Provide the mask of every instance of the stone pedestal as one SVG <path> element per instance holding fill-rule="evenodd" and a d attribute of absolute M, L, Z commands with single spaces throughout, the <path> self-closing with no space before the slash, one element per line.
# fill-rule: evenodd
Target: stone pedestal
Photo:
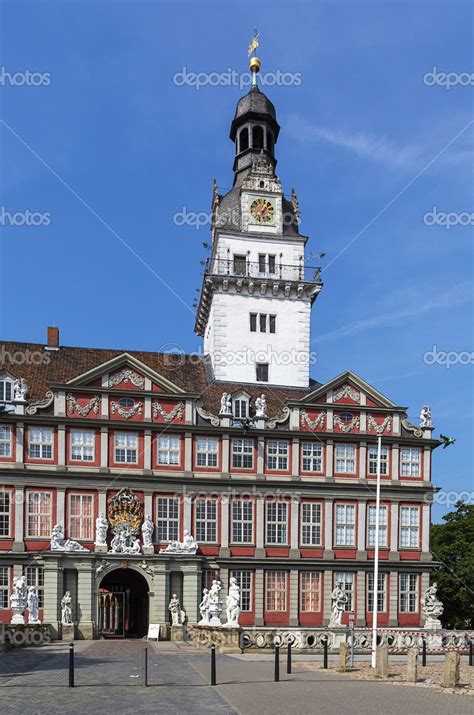
<path fill-rule="evenodd" d="M 155 551 L 154 552 L 154 547 L 147 547 L 143 546 L 142 551 L 143 549 L 143 553 L 146 557 L 147 555 L 149 556 L 154 555 Z"/>
<path fill-rule="evenodd" d="M 332 646 L 333 650 L 337 652 L 339 649 L 341 645 L 346 643 L 346 632 L 345 630 L 343 631 L 333 631 Z"/>
<path fill-rule="evenodd" d="M 440 630 L 442 629 L 442 625 L 440 620 L 435 618 L 427 617 L 425 621 L 424 628 L 428 630 Z"/>
<path fill-rule="evenodd" d="M 213 627 L 209 625 L 188 625 L 188 632 L 191 640 L 199 647 L 209 647 L 215 644 L 217 652 L 222 653 L 235 654 L 239 654 L 243 652 L 240 646 L 240 641 L 241 627 L 229 627 L 223 626 L 217 627 Z"/>
<path fill-rule="evenodd" d="M 388 678 L 388 646 L 378 646 L 376 652 L 376 664 L 375 671 L 377 676 L 381 678 Z"/>
<path fill-rule="evenodd" d="M 61 624 L 61 640 L 65 641 L 70 642 L 75 640 L 75 624 Z"/>
<path fill-rule="evenodd" d="M 416 683 L 417 681 L 418 658 L 419 650 L 416 648 L 409 648 L 407 655 L 407 661 L 406 680 L 407 682 Z"/>
<path fill-rule="evenodd" d="M 342 672 L 346 672 L 350 670 L 349 663 L 350 648 L 348 642 L 344 642 L 340 644 L 339 649 L 340 660 L 339 669 Z"/>
<path fill-rule="evenodd" d="M 179 625 L 177 626 L 171 626 L 170 629 L 170 640 L 173 642 L 183 642 L 184 640 L 184 627 L 183 625 Z"/>
<path fill-rule="evenodd" d="M 456 652 L 448 652 L 445 656 L 443 680 L 443 687 L 450 688 L 454 688 L 459 686 L 460 670 L 460 654 Z"/>
<path fill-rule="evenodd" d="M 25 623 L 25 618 L 23 614 L 23 610 L 19 610 L 15 608 L 13 608 L 13 615 L 11 620 L 11 624 L 14 625 L 24 625 Z"/>
<path fill-rule="evenodd" d="M 108 549 L 107 545 L 106 544 L 102 545 L 97 545 L 96 543 L 95 548 L 95 552 L 98 553 L 107 553 Z"/>

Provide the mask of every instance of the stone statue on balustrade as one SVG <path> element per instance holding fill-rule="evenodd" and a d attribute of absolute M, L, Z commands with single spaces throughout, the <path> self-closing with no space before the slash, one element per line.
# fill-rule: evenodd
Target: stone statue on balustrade
<path fill-rule="evenodd" d="M 209 613 L 209 591 L 206 587 L 203 590 L 203 595 L 201 603 L 199 604 L 199 608 L 201 619 L 197 625 L 209 625 L 210 616 Z"/>
<path fill-rule="evenodd" d="M 13 383 L 13 401 L 18 402 L 25 402 L 26 400 L 28 388 L 26 380 L 23 378 L 19 379 L 15 379 Z"/>
<path fill-rule="evenodd" d="M 214 626 L 222 626 L 221 615 L 223 608 L 221 597 L 222 584 L 218 579 L 213 580 L 211 588 L 208 595 L 209 599 L 208 601 L 209 615 L 209 625 Z"/>
<path fill-rule="evenodd" d="M 97 518 L 95 523 L 96 531 L 95 546 L 106 546 L 106 542 L 109 525 L 107 520 L 105 517 L 104 512 L 100 512 Z"/>
<path fill-rule="evenodd" d="M 124 524 L 116 527 L 116 531 L 111 543 L 111 547 L 109 553 L 114 553 L 134 555 L 142 553 L 139 539 L 128 525 Z"/>
<path fill-rule="evenodd" d="M 185 623 L 186 613 L 181 607 L 180 601 L 176 594 L 173 594 L 169 604 L 168 608 L 171 614 L 172 622 L 172 626 L 180 626 Z"/>
<path fill-rule="evenodd" d="M 143 546 L 146 548 L 153 548 L 153 541 L 154 525 L 151 519 L 150 515 L 146 515 L 141 528 L 142 532 L 143 542 Z"/>
<path fill-rule="evenodd" d="M 241 610 L 241 605 L 240 603 L 241 599 L 240 588 L 235 577 L 230 577 L 228 595 L 226 601 L 226 610 L 227 620 L 226 627 L 238 627 Z"/>
<path fill-rule="evenodd" d="M 342 583 L 338 581 L 331 595 L 331 614 L 329 623 L 329 627 L 342 627 L 342 616 L 348 601 L 348 597 L 342 587 Z"/>
<path fill-rule="evenodd" d="M 232 416 L 232 407 L 231 396 L 228 392 L 224 392 L 221 397 L 220 416 Z"/>
<path fill-rule="evenodd" d="M 37 590 L 33 585 L 28 588 L 27 602 L 27 606 L 29 613 L 28 624 L 38 624 L 42 622 L 39 619 L 39 598 Z"/>
<path fill-rule="evenodd" d="M 23 613 L 27 606 L 28 591 L 26 583 L 26 576 L 22 575 L 13 582 L 13 590 L 10 599 L 10 603 L 12 611 L 12 617 L 11 624 L 24 624 L 24 618 Z"/>
<path fill-rule="evenodd" d="M 255 415 L 256 418 L 267 418 L 267 406 L 265 394 L 263 394 L 256 398 L 255 403 L 256 412 Z"/>
<path fill-rule="evenodd" d="M 420 427 L 432 427 L 432 414 L 431 407 L 427 405 L 424 405 L 421 411 L 420 416 Z"/>
<path fill-rule="evenodd" d="M 73 625 L 72 600 L 70 592 L 66 591 L 61 601 L 61 623 L 64 625 Z"/>
<path fill-rule="evenodd" d="M 51 551 L 60 551 L 65 552 L 69 551 L 80 552 L 87 552 L 88 550 L 76 541 L 70 539 L 66 539 L 64 533 L 64 526 L 58 524 L 53 527 L 51 535 L 51 542 L 50 547 Z"/>
<path fill-rule="evenodd" d="M 171 541 L 166 548 L 161 550 L 160 553 L 166 553 L 176 555 L 195 555 L 197 551 L 198 545 L 194 538 L 186 528 L 183 534 L 183 541 Z"/>
<path fill-rule="evenodd" d="M 434 630 L 442 628 L 440 617 L 444 611 L 444 606 L 437 596 L 437 584 L 433 583 L 430 587 L 428 587 L 422 597 L 421 602 L 422 610 L 425 617 L 425 628 Z"/>

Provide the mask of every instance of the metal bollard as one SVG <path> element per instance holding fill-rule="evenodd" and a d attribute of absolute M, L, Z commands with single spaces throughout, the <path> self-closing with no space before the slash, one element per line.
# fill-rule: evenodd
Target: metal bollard
<path fill-rule="evenodd" d="M 469 666 L 473 666 L 473 642 L 474 641 L 470 640 L 469 647 Z"/>
<path fill-rule="evenodd" d="M 292 672 L 292 646 L 291 641 L 288 641 L 287 656 L 287 674 L 291 674 Z"/>
<path fill-rule="evenodd" d="M 323 643 L 323 669 L 328 669 L 328 641 L 327 637 L 322 641 Z"/>
<path fill-rule="evenodd" d="M 274 673 L 274 678 L 275 682 L 279 682 L 280 679 L 279 664 L 280 653 L 280 649 L 279 645 L 275 645 L 275 652 Z"/>
<path fill-rule="evenodd" d="M 143 686 L 146 687 L 148 686 L 148 649 L 145 645 L 145 647 L 143 650 Z"/>
<path fill-rule="evenodd" d="M 211 647 L 211 686 L 216 686 L 216 648 L 214 644 L 212 644 Z"/>
<path fill-rule="evenodd" d="M 74 687 L 74 643 L 70 643 L 69 648 L 69 687 Z"/>
<path fill-rule="evenodd" d="M 422 644 L 422 666 L 426 666 L 427 652 L 426 641 L 427 640 L 423 639 Z"/>

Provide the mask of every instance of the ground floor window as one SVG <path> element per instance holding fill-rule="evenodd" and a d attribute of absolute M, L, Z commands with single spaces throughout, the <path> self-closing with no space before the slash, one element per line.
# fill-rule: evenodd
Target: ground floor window
<path fill-rule="evenodd" d="M 344 610 L 349 612 L 354 610 L 354 572 L 336 572 L 334 578 L 334 585 L 340 584 L 342 589 L 345 593 L 347 597 L 347 602 L 346 602 Z"/>
<path fill-rule="evenodd" d="M 302 572 L 300 582 L 300 607 L 302 612 L 316 612 L 321 610 L 321 572 L 315 571 L 309 571 L 307 572 Z"/>
<path fill-rule="evenodd" d="M 378 573 L 378 587 L 377 612 L 386 612 L 387 608 L 387 574 L 383 573 Z M 370 571 L 367 575 L 367 612 L 373 612 L 374 606 L 374 573 Z"/>
<path fill-rule="evenodd" d="M 253 572 L 250 570 L 238 570 L 230 572 L 230 576 L 235 578 L 240 588 L 241 600 L 241 608 L 242 612 L 248 612 L 252 610 L 253 600 L 252 596 L 253 578 Z"/>
<path fill-rule="evenodd" d="M 5 609 L 9 607 L 9 593 L 10 567 L 6 566 L 0 566 L 0 608 Z"/>
<path fill-rule="evenodd" d="M 266 610 L 276 612 L 285 612 L 287 609 L 287 572 L 283 571 L 266 571 Z"/>
<path fill-rule="evenodd" d="M 69 537 L 73 539 L 84 540 L 93 540 L 94 536 L 94 526 L 93 497 L 91 494 L 69 494 L 69 520 L 68 529 Z"/>
<path fill-rule="evenodd" d="M 25 568 L 25 574 L 28 587 L 33 586 L 37 589 L 39 601 L 39 607 L 44 607 L 44 571 L 43 567 L 37 566 L 29 566 Z"/>
<path fill-rule="evenodd" d="M 178 541 L 179 537 L 179 510 L 180 504 L 179 499 L 175 498 L 161 497 L 157 499 L 156 537 L 158 542 Z"/>
<path fill-rule="evenodd" d="M 418 574 L 408 573 L 402 573 L 400 576 L 399 588 L 400 600 L 400 612 L 418 612 Z"/>

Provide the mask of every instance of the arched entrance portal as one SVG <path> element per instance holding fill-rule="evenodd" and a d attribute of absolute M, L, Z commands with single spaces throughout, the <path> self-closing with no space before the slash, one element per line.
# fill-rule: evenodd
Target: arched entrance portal
<path fill-rule="evenodd" d="M 99 592 L 99 607 L 98 618 L 100 635 L 107 637 L 143 637 L 148 631 L 148 585 L 146 579 L 140 574 L 132 569 L 121 568 L 113 571 L 105 576 L 100 585 Z"/>

